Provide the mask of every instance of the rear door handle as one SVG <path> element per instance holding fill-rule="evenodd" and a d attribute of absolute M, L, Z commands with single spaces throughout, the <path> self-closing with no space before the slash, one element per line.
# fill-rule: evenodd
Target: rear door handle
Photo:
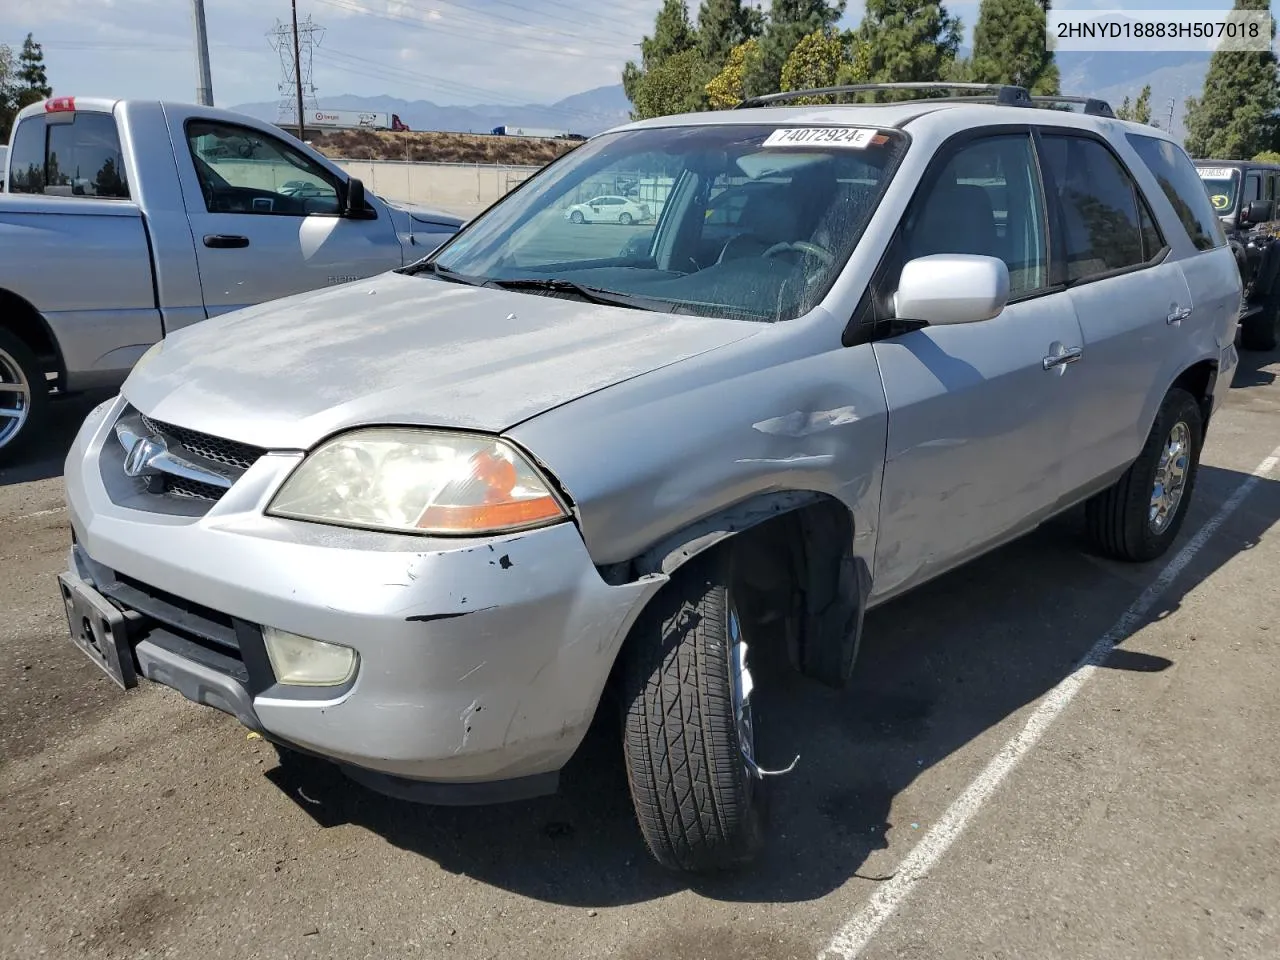
<path fill-rule="evenodd" d="M 1043 369 L 1047 371 L 1063 365 L 1075 362 L 1082 358 L 1082 347 L 1072 347 L 1070 348 L 1063 348 L 1062 352 L 1044 357 L 1042 361 Z"/>
<path fill-rule="evenodd" d="M 1167 315 L 1167 323 L 1171 325 L 1176 325 L 1190 316 L 1192 312 L 1192 308 L 1184 308 L 1176 307 Z"/>
<path fill-rule="evenodd" d="M 215 248 L 243 248 L 249 246 L 249 238 L 244 236 L 236 235 L 204 235 L 203 242 L 206 247 Z"/>

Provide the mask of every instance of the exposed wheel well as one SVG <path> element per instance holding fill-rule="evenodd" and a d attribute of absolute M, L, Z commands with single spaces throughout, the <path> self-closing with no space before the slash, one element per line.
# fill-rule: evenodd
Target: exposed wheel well
<path fill-rule="evenodd" d="M 604 573 L 615 582 L 658 571 L 674 576 L 688 560 L 709 549 L 727 550 L 735 583 L 741 587 L 740 615 L 767 643 L 784 646 L 792 664 L 805 675 L 831 686 L 841 686 L 848 678 L 856 652 L 864 604 L 870 585 L 869 569 L 853 555 L 854 521 L 849 509 L 840 501 L 822 494 L 801 492 L 765 495 L 686 528 L 637 559 Z"/>
<path fill-rule="evenodd" d="M 40 361 L 46 373 L 57 374 L 57 383 L 61 387 L 65 376 L 61 355 L 51 331 L 37 309 L 25 299 L 9 291 L 0 289 L 0 325 L 24 341 Z"/>
<path fill-rule="evenodd" d="M 1198 400 L 1204 420 L 1204 426 L 1207 431 L 1212 405 L 1212 401 L 1218 367 L 1217 361 L 1203 360 L 1184 370 L 1170 387 L 1184 389 Z"/>

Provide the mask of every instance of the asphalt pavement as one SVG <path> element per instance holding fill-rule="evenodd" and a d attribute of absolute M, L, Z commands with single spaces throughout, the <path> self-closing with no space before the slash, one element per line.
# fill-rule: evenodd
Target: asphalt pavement
<path fill-rule="evenodd" d="M 1280 517 L 1280 355 L 1245 354 L 1234 386 L 1211 428 L 1192 512 L 1174 552 L 1151 565 L 1124 566 L 1096 558 L 1085 545 L 1077 511 L 871 614 L 855 684 L 838 694 L 793 677 L 770 677 L 760 715 L 765 758 L 801 755 L 795 773 L 773 782 L 773 841 L 765 858 L 741 875 L 695 881 L 665 873 L 647 858 L 630 810 L 615 724 L 603 717 L 567 771 L 557 796 L 503 807 L 437 810 L 385 799 L 351 784 L 320 760 L 287 759 L 225 716 L 152 684 L 123 695 L 69 643 L 55 581 L 69 543 L 60 479 L 62 454 L 93 399 L 60 405 L 57 425 L 32 463 L 0 472 L 0 811 L 0 957 L 385 958 L 415 957 L 664 960 L 992 958 L 1275 958 L 1280 952 L 1280 668 L 1275 611 Z"/>

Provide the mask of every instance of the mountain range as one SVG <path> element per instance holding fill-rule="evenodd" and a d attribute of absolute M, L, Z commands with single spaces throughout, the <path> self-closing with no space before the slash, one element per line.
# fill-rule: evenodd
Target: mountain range
<path fill-rule="evenodd" d="M 396 113 L 411 129 L 485 133 L 500 125 L 548 128 L 590 136 L 629 119 L 631 106 L 620 84 L 595 88 L 549 104 L 449 106 L 425 100 L 409 100 L 389 95 L 375 96 L 337 95 L 318 98 L 317 106 L 324 109 Z M 1188 96 L 1199 96 L 1210 55 L 1202 52 L 1132 53 L 1093 53 L 1059 52 L 1057 56 L 1063 93 L 1102 97 L 1118 108 L 1126 96 L 1135 99 L 1145 84 L 1152 85 L 1152 117 L 1162 128 L 1168 125 L 1169 99 L 1174 100 L 1174 134 L 1180 137 L 1186 134 L 1182 124 L 1183 103 Z M 277 101 L 241 104 L 233 109 L 274 123 L 277 116 Z"/>

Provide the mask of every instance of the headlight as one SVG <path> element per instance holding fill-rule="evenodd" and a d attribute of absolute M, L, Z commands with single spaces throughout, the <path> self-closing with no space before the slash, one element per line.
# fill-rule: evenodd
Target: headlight
<path fill-rule="evenodd" d="M 406 428 L 372 428 L 353 431 L 334 438 L 313 451 L 287 480 L 266 511 L 272 515 L 325 523 L 434 535 L 476 535 L 524 529 L 564 520 L 568 513 L 536 469 L 511 445 L 497 438 Z"/>

